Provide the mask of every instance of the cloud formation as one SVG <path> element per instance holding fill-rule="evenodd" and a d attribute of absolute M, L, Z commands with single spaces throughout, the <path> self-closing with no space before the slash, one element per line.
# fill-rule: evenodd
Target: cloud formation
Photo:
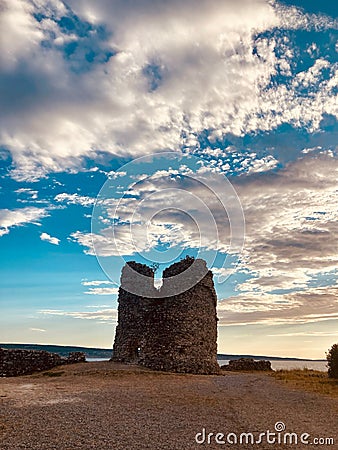
<path fill-rule="evenodd" d="M 304 323 L 337 319 L 335 282 L 337 262 L 337 163 L 336 152 L 338 66 L 336 49 L 333 44 L 338 22 L 327 16 L 307 14 L 297 8 L 266 0 L 231 0 L 221 3 L 216 0 L 159 1 L 85 0 L 0 0 L 0 147 L 10 152 L 11 176 L 18 181 L 36 181 L 50 172 L 85 170 L 84 159 L 98 159 L 102 152 L 109 154 L 108 159 L 128 158 L 166 150 L 182 150 L 210 162 L 213 173 L 229 173 L 243 206 L 246 222 L 246 242 L 237 271 L 247 279 L 237 287 L 237 295 L 223 301 L 220 307 L 221 323 Z M 70 237 L 83 246 L 87 254 L 105 256 L 126 255 L 154 250 L 159 243 L 164 247 L 201 248 L 226 254 L 229 249 L 230 224 L 217 202 L 210 201 L 201 187 L 190 185 L 190 197 L 177 195 L 178 178 L 195 172 L 187 168 L 178 173 L 159 171 L 156 183 L 139 173 L 138 184 L 120 206 L 118 216 L 114 216 L 117 199 L 110 200 L 104 233 L 76 231 Z M 32 223 L 37 225 L 48 215 L 47 208 L 30 207 L 0 210 L 0 236 L 8 234 L 12 228 Z M 58 205 L 77 205 L 88 208 L 96 204 L 92 194 L 81 195 L 70 190 L 51 196 Z M 113 295 L 117 293 L 116 286 L 95 280 L 82 282 L 89 295 Z M 18 202 L 38 202 L 40 191 L 26 186 L 15 189 Z M 109 172 L 95 167 L 89 170 L 120 179 L 122 192 L 125 173 Z M 53 313 L 89 318 L 106 317 L 99 309 L 94 314 L 58 312 Z M 203 203 L 207 205 L 213 219 L 222 226 L 215 235 Z M 58 246 L 60 240 L 42 232 L 42 240 Z M 286 129 L 294 136 L 299 132 L 298 141 L 273 132 Z M 136 221 L 140 203 L 149 221 Z M 228 276 L 227 268 L 214 268 L 216 275 Z M 114 237 L 109 233 L 113 221 L 118 224 Z M 187 215 L 176 212 L 188 208 L 195 214 Z M 162 210 L 158 215 L 150 216 L 153 210 Z M 130 224 L 133 219 L 135 223 L 131 236 Z M 207 169 L 201 163 L 200 174 Z"/>
<path fill-rule="evenodd" d="M 135 156 L 161 150 L 196 149 L 202 133 L 221 140 L 228 135 L 239 136 L 259 130 L 268 131 L 286 123 L 296 127 L 304 127 L 310 131 L 318 130 L 325 114 L 337 117 L 335 86 L 337 82 L 337 65 L 312 49 L 310 65 L 299 70 L 296 63 L 299 49 L 295 48 L 287 32 L 299 29 L 317 31 L 338 27 L 329 17 L 307 15 L 296 9 L 265 0 L 248 0 L 220 2 L 213 0 L 158 2 L 143 0 L 136 4 L 120 0 L 93 2 L 85 0 L 64 2 L 57 0 L 42 2 L 35 0 L 1 0 L 0 78 L 2 107 L 0 114 L 0 143 L 11 152 L 14 164 L 13 178 L 34 180 L 49 172 L 80 169 L 83 157 L 95 158 L 102 150 L 117 156 Z"/>
<path fill-rule="evenodd" d="M 89 290 L 85 292 L 85 294 L 92 295 L 107 295 L 111 296 L 113 295 L 117 295 L 119 291 L 119 288 L 117 287 L 111 288 L 113 287 L 98 287 L 96 288 L 89 288 Z"/>
<path fill-rule="evenodd" d="M 60 203 L 65 202 L 67 205 L 72 204 L 80 205 L 86 207 L 92 207 L 95 203 L 96 199 L 86 196 L 82 196 L 76 193 L 72 194 L 65 193 L 61 193 L 55 196 L 55 201 L 59 202 Z"/>
<path fill-rule="evenodd" d="M 53 310 L 40 310 L 38 313 L 47 316 L 54 316 L 69 317 L 78 319 L 93 320 L 97 320 L 101 322 L 115 322 L 117 318 L 117 309 L 106 309 L 102 309 L 93 311 L 75 311 Z"/>
<path fill-rule="evenodd" d="M 138 173 L 135 180 L 134 171 L 143 165 L 141 161 L 129 165 L 131 176 L 123 181 L 131 183 L 115 198 L 117 189 L 114 183 L 110 180 L 104 185 L 93 213 L 92 233 L 74 232 L 72 238 L 87 248 L 86 252 L 100 257 L 133 255 L 137 253 L 142 254 L 151 259 L 150 251 L 156 251 L 157 262 L 168 263 L 173 259 L 173 250 L 177 258 L 177 252 L 187 248 L 210 252 L 209 257 L 217 252 L 237 254 L 240 250 L 244 234 L 244 222 L 240 203 L 230 183 L 222 176 L 205 167 L 193 170 L 182 164 L 182 159 L 172 160 L 180 169 L 173 168 L 157 170 L 158 162 L 163 164 L 163 157 L 150 162 L 152 173 L 146 174 Z M 195 157 L 196 167 L 200 161 Z M 232 222 L 236 222 L 237 231 Z"/>
<path fill-rule="evenodd" d="M 32 223 L 36 225 L 40 225 L 40 220 L 45 217 L 49 215 L 46 209 L 43 208 L 29 207 L 11 210 L 7 209 L 0 210 L 0 237 L 4 235 L 9 233 L 11 228 L 21 226 Z"/>
<path fill-rule="evenodd" d="M 41 233 L 40 238 L 43 242 L 44 241 L 48 242 L 54 245 L 59 245 L 60 241 L 60 239 L 53 237 L 48 234 L 44 232 L 45 233 Z"/>
<path fill-rule="evenodd" d="M 338 177 L 338 161 L 329 151 L 314 155 L 307 154 L 277 172 L 254 172 L 231 179 L 242 205 L 246 224 L 244 247 L 239 268 L 251 274 L 251 278 L 239 287 L 242 292 L 270 292 L 275 290 L 302 289 L 308 287 L 312 279 L 335 271 L 338 263 L 335 242 L 338 232 L 336 181 Z M 191 182 L 197 174 L 190 170 L 189 177 L 185 178 L 175 170 L 155 172 L 154 176 L 143 178 L 128 191 L 122 199 L 111 198 L 104 207 L 106 215 L 99 213 L 103 224 L 102 232 L 84 233 L 79 231 L 72 234 L 72 238 L 85 247 L 87 253 L 100 256 L 131 255 L 137 252 L 148 252 L 157 247 L 159 243 L 173 247 L 204 249 L 225 253 L 229 250 L 230 226 L 225 209 L 228 205 L 218 202 L 201 184 Z M 240 222 L 234 221 L 232 225 L 232 234 L 236 233 L 236 225 Z M 215 183 L 220 182 L 217 191 L 222 189 L 220 178 L 215 178 Z M 229 269 L 222 269 L 219 273 L 224 275 Z M 185 191 L 180 189 L 188 189 L 188 198 Z"/>
<path fill-rule="evenodd" d="M 94 280 L 90 281 L 86 280 L 84 280 L 80 283 L 84 286 L 94 286 L 109 285 L 113 284 L 113 283 L 107 280 Z"/>
<path fill-rule="evenodd" d="M 282 295 L 250 292 L 246 294 L 242 294 L 225 299 L 218 304 L 218 314 L 220 326 L 231 326 L 236 325 L 240 326 L 249 325 L 280 325 L 309 324 L 332 321 L 337 321 L 338 317 L 337 307 L 338 305 L 337 287 L 322 287 L 318 288 L 312 288 L 305 291 L 291 293 Z"/>
<path fill-rule="evenodd" d="M 307 287 L 313 277 L 336 270 L 338 263 L 336 242 L 338 234 L 337 195 L 338 161 L 330 154 L 324 154 L 314 157 L 307 156 L 288 165 L 277 173 L 269 173 L 236 178 L 235 186 L 242 203 L 246 220 L 246 242 L 243 255 L 243 266 L 254 274 L 253 278 L 241 285 L 240 290 L 247 291 L 268 292 L 277 289 L 297 289 Z"/>

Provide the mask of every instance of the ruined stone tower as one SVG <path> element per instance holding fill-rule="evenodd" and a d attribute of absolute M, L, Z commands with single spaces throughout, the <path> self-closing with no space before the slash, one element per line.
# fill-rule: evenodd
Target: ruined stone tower
<path fill-rule="evenodd" d="M 206 374 L 218 373 L 219 369 L 217 362 L 217 324 L 216 307 L 217 299 L 214 287 L 212 272 L 207 270 L 205 261 L 188 257 L 163 271 L 163 284 L 159 291 L 154 286 L 154 271 L 145 265 L 134 262 L 127 263 L 122 270 L 120 291 L 119 289 L 118 324 L 116 330 L 112 360 L 129 363 L 136 363 L 152 369 L 167 371 Z M 180 283 L 187 281 L 188 276 L 190 289 L 181 292 L 178 288 Z M 141 296 L 130 292 L 138 292 L 137 283 L 143 283 L 140 287 Z M 135 276 L 135 272 L 143 275 L 140 282 Z M 175 295 L 169 295 L 173 292 L 180 292 Z"/>

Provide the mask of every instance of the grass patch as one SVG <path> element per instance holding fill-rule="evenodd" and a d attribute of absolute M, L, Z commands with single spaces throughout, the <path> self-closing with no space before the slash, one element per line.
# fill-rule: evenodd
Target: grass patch
<path fill-rule="evenodd" d="M 303 369 L 301 370 L 278 370 L 270 375 L 276 379 L 288 384 L 291 387 L 328 396 L 333 397 L 338 397 L 338 379 L 333 379 L 329 378 L 327 372 L 323 372 L 309 369 Z"/>
<path fill-rule="evenodd" d="M 51 371 L 47 371 L 49 372 L 45 372 L 41 375 L 51 377 L 59 377 L 61 376 L 66 372 L 62 371 L 53 372 Z"/>

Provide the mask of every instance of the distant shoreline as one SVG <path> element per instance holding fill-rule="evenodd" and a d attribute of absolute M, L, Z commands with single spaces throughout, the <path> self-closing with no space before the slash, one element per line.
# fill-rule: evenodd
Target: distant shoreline
<path fill-rule="evenodd" d="M 242 358 L 252 358 L 256 360 L 267 360 L 276 361 L 280 360 L 287 361 L 307 361 L 320 362 L 324 362 L 327 360 L 325 359 L 308 359 L 304 358 L 288 357 L 267 356 L 259 355 L 237 355 L 221 354 L 217 354 L 217 358 L 223 360 L 221 359 L 228 360 Z"/>
<path fill-rule="evenodd" d="M 52 345 L 44 344 L 22 344 L 4 343 L 0 343 L 0 347 L 8 349 L 19 349 L 17 348 L 32 350 L 43 350 L 59 354 L 62 356 L 68 356 L 69 352 L 78 351 L 84 352 L 88 358 L 110 358 L 112 354 L 112 349 L 93 348 L 89 347 L 73 346 Z M 217 354 L 217 360 L 229 360 L 241 358 L 252 358 L 256 360 L 284 361 L 304 361 L 323 362 L 327 360 L 323 359 L 312 359 L 289 357 L 264 356 L 262 355 L 244 355 L 222 354 Z"/>

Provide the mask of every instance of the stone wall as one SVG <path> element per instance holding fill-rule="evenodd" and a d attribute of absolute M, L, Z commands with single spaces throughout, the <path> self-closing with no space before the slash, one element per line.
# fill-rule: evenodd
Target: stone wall
<path fill-rule="evenodd" d="M 31 374 L 39 371 L 48 370 L 54 367 L 64 364 L 71 364 L 85 361 L 85 355 L 81 352 L 70 353 L 68 358 L 63 358 L 57 354 L 44 351 L 13 349 L 4 349 L 0 348 L 0 377 L 10 377 Z"/>
<path fill-rule="evenodd" d="M 221 370 L 234 371 L 253 371 L 251 370 L 260 371 L 270 371 L 272 370 L 271 366 L 271 362 L 267 360 L 259 360 L 255 361 L 254 359 L 250 358 L 242 358 L 235 360 L 230 360 L 228 365 L 221 366 Z"/>
<path fill-rule="evenodd" d="M 152 286 L 153 296 L 156 295 L 154 284 L 154 271 L 147 266 L 133 262 L 129 262 L 122 270 L 121 279 L 121 285 L 119 289 L 119 297 L 118 324 L 116 329 L 115 338 L 113 349 L 113 356 L 114 360 L 122 362 L 137 363 L 140 355 L 140 348 L 144 341 L 146 328 L 150 322 L 151 318 L 154 313 L 154 305 L 153 298 L 140 297 L 128 291 L 130 285 L 137 290 L 137 286 L 135 286 L 135 277 L 134 272 L 140 273 L 149 279 L 149 285 Z M 144 286 L 140 286 L 140 292 Z M 139 282 L 145 281 L 141 279 Z"/>
<path fill-rule="evenodd" d="M 128 264 L 123 268 L 119 293 L 118 324 L 116 331 L 112 360 L 142 365 L 151 369 L 178 372 L 209 374 L 219 372 L 219 367 L 217 361 L 217 324 L 216 307 L 217 299 L 213 282 L 213 273 L 207 269 L 205 261 L 199 259 L 187 258 L 178 263 L 174 264 L 163 272 L 163 284 L 159 291 L 154 286 L 154 271 L 148 267 L 134 262 Z M 135 277 L 128 265 L 149 278 L 147 289 L 150 294 L 148 297 L 131 294 L 128 290 L 131 282 L 135 293 Z M 191 288 L 174 296 L 170 296 L 170 292 L 179 292 L 180 274 L 184 277 L 184 282 L 189 276 Z"/>
<path fill-rule="evenodd" d="M 68 357 L 66 358 L 62 358 L 62 364 L 72 364 L 86 362 L 86 356 L 84 352 L 70 352 Z"/>

